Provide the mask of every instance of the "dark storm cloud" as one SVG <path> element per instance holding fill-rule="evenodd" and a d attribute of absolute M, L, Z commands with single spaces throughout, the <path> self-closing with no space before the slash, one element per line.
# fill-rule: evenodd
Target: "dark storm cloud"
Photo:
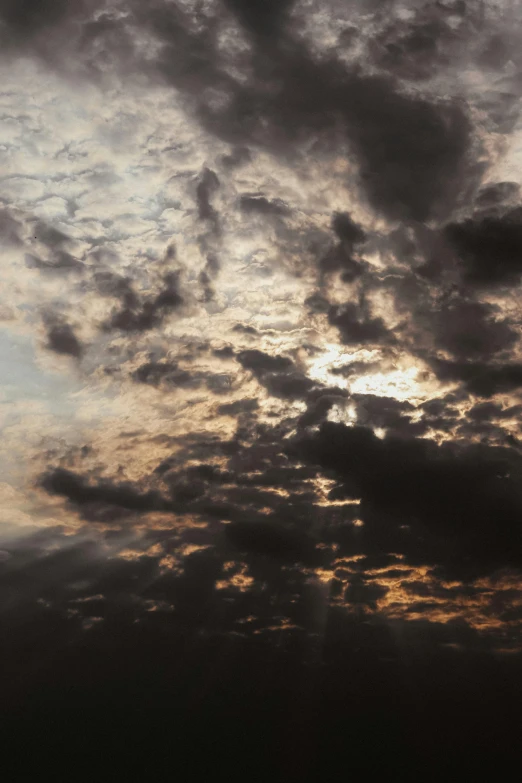
<path fill-rule="evenodd" d="M 107 294 L 121 298 L 122 307 L 114 311 L 112 316 L 103 326 L 104 330 L 109 331 L 115 329 L 127 332 L 144 332 L 160 326 L 168 314 L 180 308 L 184 301 L 179 289 L 180 285 L 178 273 L 171 273 L 163 279 L 164 287 L 154 297 L 144 297 L 135 293 L 129 281 L 108 276 Z"/>
<path fill-rule="evenodd" d="M 198 209 L 198 216 L 200 220 L 207 220 L 212 222 L 216 228 L 218 217 L 216 212 L 212 205 L 211 200 L 214 193 L 218 190 L 220 183 L 218 178 L 214 171 L 207 168 L 204 170 L 196 189 L 196 197 Z"/>
<path fill-rule="evenodd" d="M 381 280 L 371 280 L 370 285 L 381 286 L 393 296 L 396 311 L 404 318 L 395 328 L 395 340 L 429 365 L 441 381 L 463 381 L 468 391 L 491 394 L 498 383 L 498 391 L 509 388 L 511 376 L 513 381 L 511 388 L 516 387 L 517 348 L 520 338 L 517 320 L 500 305 L 480 301 L 481 289 L 488 286 L 469 285 L 465 269 L 439 232 L 419 230 L 416 235 L 418 245 L 415 249 L 416 265 L 411 272 L 398 269 Z M 427 259 L 421 265 L 417 262 L 421 259 Z"/>
<path fill-rule="evenodd" d="M 402 536 L 394 525 L 410 524 L 421 538 L 403 538 L 402 544 L 410 554 L 430 559 L 441 560 L 457 570 L 467 568 L 471 559 L 478 568 L 497 568 L 508 563 L 519 565 L 522 561 L 522 540 L 520 526 L 522 499 L 518 482 L 521 466 L 520 457 L 514 451 L 481 447 L 458 447 L 451 444 L 440 446 L 425 440 L 391 437 L 379 439 L 368 428 L 357 426 L 349 428 L 339 424 L 324 423 L 317 433 L 304 436 L 294 442 L 295 454 L 326 469 L 333 469 L 346 483 L 346 497 L 362 498 L 361 513 L 370 528 L 369 536 L 388 538 L 388 545 L 398 544 Z"/>
<path fill-rule="evenodd" d="M 335 305 L 330 307 L 328 313 L 328 320 L 330 324 L 338 328 L 341 342 L 347 345 L 389 343 L 392 337 L 381 318 L 372 316 L 368 307 L 364 302 L 357 304 L 350 302 L 343 305 Z"/>
<path fill-rule="evenodd" d="M 487 420 L 513 418 L 518 417 L 522 412 L 522 405 L 513 405 L 505 407 L 493 402 L 479 402 L 466 414 L 472 419 L 481 421 Z"/>
<path fill-rule="evenodd" d="M 469 285 L 482 287 L 517 284 L 522 276 L 522 208 L 518 207 L 499 215 L 479 216 L 448 225 L 446 229 L 446 236 L 462 260 L 464 280 Z"/>
<path fill-rule="evenodd" d="M 368 606 L 374 608 L 376 607 L 376 602 L 387 594 L 389 588 L 377 584 L 373 584 L 359 575 L 355 574 L 350 577 L 349 581 L 344 593 L 344 599 L 350 604 L 356 606 Z"/>
<path fill-rule="evenodd" d="M 522 364 L 518 362 L 493 363 L 465 361 L 455 362 L 439 359 L 429 359 L 428 361 L 440 380 L 447 381 L 461 381 L 470 393 L 483 397 L 490 397 L 498 393 L 505 393 L 515 391 L 522 387 Z"/>
<path fill-rule="evenodd" d="M 287 25 L 282 35 L 253 36 L 251 53 L 244 55 L 239 67 L 252 76 L 238 81 L 229 74 L 226 60 L 218 50 L 211 24 L 200 17 L 200 32 L 196 33 L 176 7 L 158 8 L 144 20 L 165 44 L 158 61 L 158 68 L 167 81 L 191 96 L 200 119 L 208 130 L 237 147 L 246 145 L 267 148 L 286 155 L 295 153 L 297 142 L 312 139 L 344 149 L 346 140 L 357 160 L 363 187 L 372 206 L 387 217 L 425 220 L 435 215 L 447 215 L 460 196 L 480 173 L 468 159 L 473 130 L 463 105 L 403 94 L 396 80 L 388 76 L 370 76 L 332 56 L 320 61 L 293 32 L 293 23 Z M 238 4 L 233 10 L 249 30 L 253 31 L 258 14 L 250 10 L 246 19 L 248 4 Z M 227 103 L 216 110 L 204 98 L 206 87 L 218 90 L 227 96 Z M 274 13 L 265 13 L 264 18 L 274 19 Z"/>
<path fill-rule="evenodd" d="M 199 748 L 207 742 L 209 704 L 214 698 L 220 722 L 234 699 L 250 708 L 257 692 L 264 709 L 281 713 L 280 693 L 291 691 L 291 700 L 302 698 L 313 672 L 321 673 L 305 709 L 324 708 L 319 726 L 327 722 L 330 739 L 339 723 L 352 735 L 366 715 L 386 715 L 386 704 L 394 703 L 393 724 L 404 714 L 417 714 L 413 703 L 438 704 L 442 693 L 451 698 L 476 678 L 482 700 L 485 681 L 498 694 L 498 681 L 471 667 L 475 650 L 484 656 L 501 637 L 492 640 L 463 623 L 381 618 L 378 607 L 390 588 L 385 579 L 397 582 L 405 577 L 409 563 L 438 563 L 444 579 L 451 570 L 466 572 L 465 549 L 488 571 L 498 563 L 499 532 L 491 532 L 482 549 L 472 535 L 479 502 L 490 525 L 505 525 L 505 508 L 496 502 L 495 485 L 505 452 L 475 451 L 452 452 L 418 440 L 378 440 L 366 429 L 328 426 L 298 441 L 297 460 L 281 452 L 282 437 L 294 427 L 290 421 L 283 427 L 254 426 L 244 430 L 236 453 L 229 454 L 227 467 L 206 462 L 188 465 L 176 455 L 160 472 L 177 513 L 198 514 L 207 524 L 178 534 L 178 528 L 144 531 L 145 538 L 103 537 L 112 556 L 98 555 L 91 545 L 71 547 L 61 558 L 54 551 L 21 569 L 18 552 L 9 562 L 13 566 L 6 580 L 14 603 L 8 626 L 5 673 L 18 671 L 16 660 L 23 648 L 30 657 L 35 646 L 27 643 L 28 629 L 39 638 L 38 654 L 65 646 L 67 657 L 48 654 L 49 664 L 37 682 L 48 682 L 56 701 L 57 688 L 91 679 L 90 693 L 100 680 L 128 692 L 128 678 L 133 677 L 132 702 L 141 705 L 142 691 L 148 721 L 154 717 L 158 697 L 164 698 L 171 727 L 173 705 L 181 705 L 183 733 L 189 720 L 187 706 L 197 701 L 195 731 Z M 159 504 L 152 499 L 166 495 L 130 485 L 88 480 L 68 471 L 55 477 L 54 488 L 82 509 L 96 499 L 146 512 Z M 309 481 L 326 474 L 363 498 L 361 506 L 337 509 L 315 507 Z M 440 612 L 441 594 L 418 583 L 409 606 L 413 617 Z M 350 554 L 367 554 L 355 564 L 337 565 L 329 587 L 316 585 L 306 573 L 311 568 L 332 566 L 332 558 Z M 357 718 L 347 727 L 346 712 L 330 717 L 340 691 L 357 704 Z M 27 609 L 35 588 L 51 604 L 43 621 L 43 606 Z M 221 453 L 219 443 L 200 437 L 198 446 L 209 455 Z M 159 568 L 165 554 L 183 560 L 174 571 Z M 91 622 L 95 606 L 99 621 L 93 634 L 80 633 L 83 622 Z M 137 558 L 128 561 L 117 557 L 118 547 L 132 546 Z M 10 689 L 17 694 L 35 680 L 28 674 Z M 507 618 L 516 616 L 516 594 L 502 609 Z M 184 544 L 207 545 L 206 550 L 182 556 Z M 480 497 L 471 500 L 469 519 L 462 520 L 472 485 Z M 366 525 L 354 534 L 353 516 L 363 516 Z M 513 552 L 502 556 L 502 564 L 516 560 L 516 541 Z M 441 528 L 449 543 L 446 547 L 432 531 Z M 393 403 L 375 399 L 375 408 L 389 408 Z M 412 527 L 410 535 L 396 529 L 407 521 Z M 281 680 L 274 683 L 274 668 L 281 666 Z M 413 687 L 415 699 L 400 708 Z M 366 570 L 386 568 L 377 578 Z M 328 607 L 327 596 L 343 605 Z M 292 679 L 305 661 L 302 677 Z M 438 712 L 433 724 L 445 724 Z M 99 704 L 107 704 L 105 687 Z M 466 709 L 471 697 L 465 688 Z M 269 662 L 271 674 L 263 679 Z M 324 777 L 324 764 L 316 772 Z M 150 670 L 142 666 L 153 659 Z"/>
<path fill-rule="evenodd" d="M 309 501 L 315 497 L 308 489 L 305 481 L 314 475 L 307 469 L 296 469 L 289 465 L 269 429 L 261 427 L 250 446 L 237 443 L 235 449 L 220 448 L 227 445 L 219 441 L 204 441 L 189 453 L 187 446 L 188 437 L 184 439 L 186 454 L 180 453 L 162 460 L 150 476 L 134 483 L 105 478 L 80 470 L 75 471 L 60 467 L 51 467 L 40 477 L 39 485 L 48 492 L 66 498 L 85 520 L 111 525 L 123 521 L 127 513 L 142 514 L 158 511 L 195 515 L 206 521 L 231 521 L 247 525 L 264 525 L 267 517 L 258 509 L 271 508 L 273 513 L 270 523 L 274 538 L 295 535 L 287 531 L 288 526 L 296 523 L 303 517 L 298 505 L 306 500 L 305 513 L 309 514 Z M 218 457 L 225 452 L 230 460 L 228 469 L 211 463 L 187 464 L 188 460 Z M 297 494 L 290 503 L 272 489 L 283 488 L 290 485 Z M 249 439 L 252 434 L 247 426 L 242 439 Z M 235 454 L 240 453 L 239 462 Z"/>
<path fill-rule="evenodd" d="M 99 505 L 112 506 L 132 512 L 144 513 L 150 511 L 169 510 L 171 506 L 160 494 L 154 491 L 144 492 L 129 483 L 116 484 L 107 480 L 101 480 L 96 483 L 90 483 L 86 477 L 63 468 L 53 468 L 41 477 L 41 486 L 50 493 L 64 497 L 74 505 L 80 508 Z"/>
<path fill-rule="evenodd" d="M 55 353 L 69 355 L 77 358 L 81 357 L 84 349 L 81 343 L 76 336 L 74 331 L 70 324 L 51 318 L 46 318 L 47 336 L 47 348 Z"/>
<path fill-rule="evenodd" d="M 198 12 L 194 15 L 177 5 L 156 2 L 146 13 L 136 5 L 130 18 L 136 26 L 152 30 L 163 44 L 158 54 L 157 67 L 163 77 L 190 97 L 199 117 L 209 130 L 231 142 L 238 149 L 250 145 L 267 147 L 276 152 L 291 153 L 300 140 L 317 138 L 344 149 L 346 139 L 357 160 L 363 187 L 372 206 L 389 217 L 425 220 L 433 216 L 448 214 L 460 195 L 479 174 L 468 160 L 472 133 L 466 112 L 460 105 L 437 102 L 402 93 L 398 82 L 389 76 L 367 76 L 359 66 L 347 65 L 335 57 L 319 60 L 295 34 L 296 22 L 286 15 L 293 3 L 243 3 L 230 1 L 226 6 L 252 36 L 252 50 L 240 67 L 253 75 L 239 81 L 230 75 L 227 58 L 218 47 L 211 17 Z M 205 169 L 196 188 L 199 216 L 217 226 L 217 216 L 210 200 L 219 183 L 212 169 Z M 228 96 L 226 106 L 214 110 L 206 102 L 207 87 Z M 65 7 L 51 4 L 59 20 Z M 123 21 L 120 45 L 125 60 Z M 34 10 L 31 3 L 30 18 L 36 18 Z M 46 17 L 50 22 L 56 17 L 50 12 Z M 117 55 L 118 42 L 111 46 Z"/>
<path fill-rule="evenodd" d="M 407 424 L 412 405 L 369 395 L 355 397 L 359 420 L 398 433 L 380 440 L 366 427 L 323 423 L 318 430 L 282 442 L 282 436 L 291 432 L 296 422 L 289 421 L 283 426 L 250 425 L 238 429 L 235 448 L 227 449 L 225 443 L 210 439 L 191 450 L 163 461 L 149 479 L 139 484 L 90 477 L 61 468 L 52 468 L 41 478 L 44 489 L 69 499 L 85 519 L 113 524 L 130 512 L 141 514 L 156 510 L 194 515 L 212 525 L 220 521 L 230 522 L 225 529 L 225 540 L 244 556 L 275 558 L 275 562 L 327 563 L 316 544 L 340 546 L 339 555 L 365 554 L 373 557 L 391 551 L 405 554 L 404 564 L 433 564 L 449 575 L 485 574 L 507 565 L 519 566 L 522 560 L 522 543 L 519 526 L 522 498 L 517 482 L 522 466 L 521 457 L 512 449 L 447 443 L 441 446 L 416 438 L 417 430 Z M 334 480 L 329 500 L 361 499 L 361 505 L 338 509 L 317 506 L 318 495 L 308 481 L 325 475 Z M 516 416 L 516 409 L 476 410 L 470 420 Z M 324 417 L 330 402 L 343 396 L 317 393 L 316 403 L 327 402 L 321 413 Z M 449 408 L 444 401 L 433 401 L 424 413 L 434 415 Z M 219 466 L 208 461 L 187 465 L 186 459 L 211 459 L 220 458 Z M 365 521 L 363 528 L 354 528 L 351 523 L 357 516 Z M 310 424 L 320 423 L 320 415 Z"/>
<path fill-rule="evenodd" d="M 161 388 L 164 392 L 170 392 L 179 389 L 197 389 L 205 385 L 209 392 L 216 395 L 228 394 L 233 387 L 234 378 L 230 375 L 225 373 L 214 373 L 180 367 L 176 361 L 161 361 L 150 361 L 142 364 L 135 370 L 131 374 L 132 379 L 137 382 Z M 181 357 L 186 361 L 195 360 L 193 355 Z"/>
<path fill-rule="evenodd" d="M 304 398 L 310 390 L 314 388 L 316 384 L 303 373 L 298 371 L 286 373 L 265 373 L 259 377 L 259 380 L 273 396 L 285 399 L 295 399 Z"/>
<path fill-rule="evenodd" d="M 334 405 L 344 401 L 349 396 L 347 391 L 339 389 L 320 388 L 310 392 L 307 396 L 306 400 L 307 404 L 307 410 L 302 415 L 299 420 L 299 426 L 304 427 L 313 426 L 325 420 L 328 413 Z"/>
<path fill-rule="evenodd" d="M 102 270 L 94 272 L 93 279 L 97 291 L 100 295 L 105 296 L 114 297 L 120 299 L 129 306 L 137 306 L 138 302 L 138 298 L 133 288 L 131 278 L 119 276 L 108 270 Z M 99 262 L 101 254 L 96 254 L 95 259 Z"/>
<path fill-rule="evenodd" d="M 287 14 L 295 3 L 295 0 L 249 0 L 245 2 L 241 0 L 223 0 L 226 7 L 230 9 L 244 28 L 255 37 L 269 38 L 277 35 L 284 24 Z"/>
<path fill-rule="evenodd" d="M 259 408 L 259 404 L 256 398 L 252 399 L 244 399 L 235 401 L 231 403 L 225 403 L 218 406 L 217 413 L 220 415 L 234 416 L 242 414 L 251 414 Z"/>
<path fill-rule="evenodd" d="M 326 314 L 330 309 L 330 303 L 328 299 L 320 292 L 315 292 L 305 299 L 304 303 L 307 308 L 313 313 L 319 313 Z"/>
<path fill-rule="evenodd" d="M 246 214 L 257 214 L 276 217 L 283 217 L 289 215 L 291 211 L 287 205 L 282 201 L 278 199 L 268 199 L 261 195 L 242 195 L 239 204 L 242 212 Z"/>
<path fill-rule="evenodd" d="M 283 60 L 278 70 L 276 60 L 274 77 L 280 86 L 272 105 L 265 107 L 252 95 L 249 100 L 273 126 L 267 126 L 276 138 L 287 135 L 312 135 L 333 130 L 339 122 L 358 157 L 362 184 L 373 207 L 388 216 L 425 220 L 448 198 L 451 202 L 456 194 L 450 192 L 455 182 L 455 171 L 465 171 L 465 159 L 470 143 L 470 123 L 460 107 L 434 104 L 402 95 L 390 79 L 362 76 L 347 72 L 338 64 L 324 65 L 316 63 L 300 51 Z M 248 117 L 247 130 L 250 125 L 254 143 L 259 143 L 253 117 Z"/>
<path fill-rule="evenodd" d="M 259 522 L 249 523 L 231 522 L 225 529 L 227 540 L 240 551 L 254 554 L 265 555 L 283 561 L 317 563 L 321 559 L 315 549 L 313 540 L 300 531 L 284 529 L 269 522 Z"/>
<path fill-rule="evenodd" d="M 461 300 L 440 309 L 433 320 L 432 327 L 437 347 L 450 352 L 455 357 L 460 359 L 489 358 L 502 351 L 510 349 L 520 337 L 505 320 L 498 320 L 499 310 L 490 305 L 461 299 Z"/>
<path fill-rule="evenodd" d="M 219 260 L 214 254 L 209 253 L 207 257 L 207 261 L 204 268 L 200 274 L 198 280 L 203 289 L 203 302 L 209 302 L 214 298 L 215 292 L 212 284 L 219 272 L 221 267 Z"/>
<path fill-rule="evenodd" d="M 446 65 L 458 54 L 457 47 L 465 45 L 472 35 L 477 35 L 480 27 L 481 17 L 477 9 L 468 6 L 463 2 L 449 4 L 426 2 L 413 9 L 413 19 L 396 19 L 386 26 L 370 44 L 370 51 L 376 65 L 387 72 L 391 72 L 404 79 L 417 81 L 432 78 L 433 74 Z M 452 25 L 456 18 L 459 25 Z"/>
<path fill-rule="evenodd" d="M 218 51 L 213 23 L 205 15 L 196 14 L 195 19 L 191 19 L 187 12 L 175 3 L 167 5 L 160 1 L 145 8 L 138 5 L 134 7 L 136 24 L 141 28 L 152 31 L 162 45 L 155 65 L 159 76 L 177 88 L 190 95 L 198 103 L 204 90 L 209 87 L 223 89 L 227 91 L 234 88 L 235 81 L 226 72 Z"/>
<path fill-rule="evenodd" d="M 316 497 L 305 482 L 314 475 L 309 470 L 292 467 L 267 467 L 261 459 L 257 465 L 262 471 L 254 475 L 233 469 L 231 459 L 231 470 L 224 470 L 208 464 L 182 469 L 168 461 L 157 467 L 178 513 L 190 513 L 207 522 L 216 533 L 216 523 L 223 522 L 222 534 L 227 548 L 226 557 L 237 556 L 240 552 L 255 559 L 262 557 L 269 569 L 290 562 L 320 565 L 326 558 L 315 545 L 320 541 L 306 530 L 310 527 L 310 504 Z M 292 486 L 294 494 L 290 502 L 280 491 Z M 213 546 L 220 546 L 220 536 L 209 538 Z M 246 454 L 244 461 L 255 458 L 255 454 Z"/>
<path fill-rule="evenodd" d="M 440 208 L 445 198 L 454 199 L 451 189 L 456 186 L 455 171 L 463 171 L 465 158 L 469 150 L 471 130 L 469 121 L 459 106 L 437 106 L 426 101 L 414 100 L 394 92 L 388 82 L 368 82 L 367 89 L 360 97 L 360 120 L 351 132 L 361 158 L 362 180 L 372 205 L 390 216 L 424 221 Z"/>
<path fill-rule="evenodd" d="M 316 595 L 293 573 L 294 595 L 276 602 L 281 615 L 300 622 L 299 627 L 282 631 L 273 615 L 278 585 L 274 578 L 270 590 L 238 599 L 233 590 L 214 590 L 220 567 L 209 554 L 188 557 L 184 577 L 159 576 L 152 557 L 119 565 L 112 558 L 84 574 L 109 585 L 112 609 L 94 630 L 82 633 L 83 616 L 67 616 L 63 606 L 18 606 L 18 623 L 13 612 L 2 615 L 1 629 L 5 639 L 1 689 L 10 715 L 3 723 L 6 768 L 23 768 L 24 752 L 53 764 L 63 759 L 64 748 L 92 771 L 107 767 L 105 738 L 110 735 L 110 762 L 118 767 L 118 774 L 132 775 L 137 768 L 159 773 L 167 764 L 180 764 L 199 780 L 210 777 L 214 764 L 238 770 L 235 780 L 254 762 L 262 779 L 311 780 L 342 776 L 347 735 L 351 738 L 350 770 L 421 777 L 427 757 L 433 762 L 446 747 L 441 773 L 465 754 L 464 772 L 499 769 L 499 758 L 516 763 L 517 730 L 507 717 L 515 714 L 520 696 L 519 665 L 512 658 L 491 659 L 480 635 L 454 623 L 395 622 L 392 626 L 369 622 L 366 617 L 347 617 L 345 610 L 334 608 L 322 630 L 305 619 L 317 615 Z M 130 584 L 135 586 L 132 596 L 160 606 L 161 595 L 170 597 L 176 610 L 166 615 L 159 611 L 143 611 L 144 603 L 121 598 Z M 275 629 L 270 640 L 260 631 L 271 622 Z M 53 568 L 52 556 L 45 572 L 40 564 L 40 579 Z M 422 732 L 418 728 L 419 703 L 423 710 Z M 20 660 L 26 661 L 25 677 L 21 676 Z M 296 601 L 295 591 L 302 590 L 305 596 Z M 129 737 L 137 746 L 129 754 Z M 63 604 L 71 593 L 61 593 Z"/>
<path fill-rule="evenodd" d="M 250 485 L 262 487 L 273 487 L 286 488 L 293 487 L 301 490 L 306 485 L 306 481 L 313 478 L 316 474 L 314 469 L 307 466 L 303 466 L 297 467 L 284 461 L 280 466 L 264 465 L 262 472 L 253 475 L 245 474 L 236 476 L 236 480 L 239 485 Z"/>
<path fill-rule="evenodd" d="M 236 359 L 245 369 L 250 370 L 259 382 L 274 396 L 286 399 L 295 399 L 305 397 L 310 390 L 315 386 L 314 382 L 296 368 L 292 360 L 283 356 L 274 356 L 254 349 L 242 351 L 236 354 Z"/>
<path fill-rule="evenodd" d="M 256 375 L 260 376 L 266 372 L 284 372 L 289 370 L 293 367 L 293 363 L 290 358 L 282 356 L 273 356 L 259 350 L 254 349 L 240 352 L 236 356 L 237 361 L 246 369 L 250 370 Z"/>
<path fill-rule="evenodd" d="M 351 254 L 341 243 L 329 249 L 319 262 L 319 266 L 322 272 L 330 272 L 341 271 L 341 280 L 346 283 L 352 283 L 363 274 L 365 270 L 365 266 L 353 258 Z M 320 304 L 319 300 L 315 300 L 317 304 Z"/>
<path fill-rule="evenodd" d="M 65 0 L 1 0 L 0 7 L 0 19 L 5 27 L 0 33 L 7 44 L 23 42 L 40 32 L 59 23 L 67 16 L 69 9 L 69 3 Z M 81 8 L 83 4 L 81 0 L 76 5 Z"/>
<path fill-rule="evenodd" d="M 469 157 L 472 129 L 463 105 L 402 93 L 398 78 L 404 76 L 400 68 L 387 67 L 385 76 L 365 75 L 366 62 L 348 65 L 332 54 L 319 60 L 298 34 L 299 19 L 287 15 L 294 3 L 229 0 L 224 5 L 251 37 L 252 51 L 241 56 L 239 63 L 231 62 L 217 43 L 215 21 L 221 15 L 218 4 L 210 9 L 191 10 L 174 3 L 155 2 L 145 10 L 135 4 L 125 22 L 120 20 L 120 37 L 113 38 L 116 17 L 109 19 L 100 35 L 108 34 L 106 46 L 125 63 L 129 55 L 126 25 L 151 31 L 163 45 L 158 51 L 156 65 L 159 75 L 188 96 L 200 119 L 210 131 L 232 143 L 236 149 L 246 149 L 246 145 L 266 147 L 285 154 L 295 152 L 296 141 L 318 139 L 344 149 L 346 140 L 358 161 L 362 185 L 373 208 L 389 217 L 421 220 L 447 214 L 481 173 Z M 408 29 L 405 34 L 393 28 L 383 46 L 391 57 L 397 48 L 414 60 L 449 37 L 458 39 L 460 34 L 452 34 L 447 19 L 456 13 L 442 7 L 429 9 L 427 5 L 412 20 L 398 25 Z M 38 11 L 32 1 L 26 11 L 6 5 L 4 12 L 11 19 L 27 16 L 27 31 L 44 23 L 55 24 L 73 12 L 62 3 L 46 3 L 50 11 Z M 207 168 L 199 181 L 197 199 L 200 216 L 206 220 L 216 220 L 210 200 L 217 176 Z M 227 95 L 226 104 L 216 109 L 207 97 L 209 88 Z M 241 80 L 230 74 L 230 64 L 249 75 Z M 430 60 L 430 67 L 445 66 L 444 57 Z M 152 76 L 150 61 L 145 70 Z M 83 14 L 73 9 L 78 20 Z M 10 21 L 23 28 L 23 22 Z"/>
<path fill-rule="evenodd" d="M 332 219 L 331 227 L 338 240 L 336 244 L 329 247 L 319 260 L 319 269 L 324 273 L 342 271 L 341 278 L 344 282 L 350 283 L 362 275 L 367 269 L 367 264 L 357 260 L 353 257 L 358 247 L 366 241 L 366 233 L 358 224 L 354 222 L 349 213 L 335 213 Z"/>
<path fill-rule="evenodd" d="M 149 362 L 142 365 L 133 372 L 133 378 L 139 382 L 156 386 L 163 382 L 168 385 L 183 387 L 189 385 L 195 380 L 191 374 L 187 371 L 179 368 L 176 362 Z"/>
<path fill-rule="evenodd" d="M 213 465 L 205 463 L 193 466 L 187 469 L 187 475 L 191 478 L 202 480 L 211 483 L 215 483 L 219 484 L 232 482 L 233 478 L 232 474 Z"/>
<path fill-rule="evenodd" d="M 366 235 L 364 231 L 358 224 L 354 222 L 349 213 L 341 213 L 339 212 L 334 214 L 332 221 L 332 228 L 340 241 L 348 243 L 351 246 L 364 242 L 366 238 Z"/>
<path fill-rule="evenodd" d="M 424 435 L 427 429 L 427 424 L 422 421 L 410 422 L 410 416 L 416 412 L 416 407 L 407 401 L 400 401 L 393 398 L 368 394 L 354 394 L 351 399 L 356 403 L 357 419 L 359 424 L 380 428 L 392 431 L 396 434 L 401 434 L 412 436 Z"/>

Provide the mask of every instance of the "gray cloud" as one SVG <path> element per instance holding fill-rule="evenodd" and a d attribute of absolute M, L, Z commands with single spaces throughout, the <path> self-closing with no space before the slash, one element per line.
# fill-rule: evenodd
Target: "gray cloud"
<path fill-rule="evenodd" d="M 56 353 L 69 355 L 79 359 L 83 352 L 83 346 L 76 336 L 71 326 L 67 323 L 54 320 L 51 318 L 47 320 L 47 347 Z"/>

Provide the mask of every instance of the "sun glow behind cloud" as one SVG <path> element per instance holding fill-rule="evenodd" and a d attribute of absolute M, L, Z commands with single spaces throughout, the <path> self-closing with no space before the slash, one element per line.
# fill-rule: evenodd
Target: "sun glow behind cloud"
<path fill-rule="evenodd" d="M 389 372 L 380 372 L 358 377 L 350 384 L 350 388 L 353 393 L 364 394 L 371 394 L 388 397 L 392 397 L 400 401 L 415 401 L 424 397 L 422 385 L 418 381 L 419 370 L 414 367 L 407 369 L 400 369 Z"/>
<path fill-rule="evenodd" d="M 371 351 L 366 349 L 355 351 L 347 351 L 340 345 L 331 343 L 327 343 L 324 347 L 323 352 L 314 358 L 309 364 L 307 370 L 309 377 L 314 380 L 346 388 L 348 387 L 347 382 L 340 376 L 330 371 L 333 369 L 338 368 L 356 361 L 361 361 L 368 362 L 373 361 L 380 355 L 380 351 Z"/>
<path fill-rule="evenodd" d="M 426 378 L 425 373 L 415 365 L 405 364 L 404 360 L 400 360 L 400 366 L 390 366 L 389 360 L 383 358 L 380 351 L 364 349 L 355 351 L 347 351 L 341 346 L 333 344 L 326 344 L 322 353 L 314 358 L 309 364 L 307 370 L 309 377 L 322 383 L 346 389 L 355 394 L 370 394 L 394 398 L 400 401 L 409 401 L 415 404 L 426 400 L 433 396 L 436 391 L 433 382 Z M 334 371 L 340 368 L 348 368 L 353 363 L 357 363 L 352 377 L 346 378 Z M 376 372 L 365 372 L 360 363 L 370 366 L 381 365 L 382 369 Z"/>

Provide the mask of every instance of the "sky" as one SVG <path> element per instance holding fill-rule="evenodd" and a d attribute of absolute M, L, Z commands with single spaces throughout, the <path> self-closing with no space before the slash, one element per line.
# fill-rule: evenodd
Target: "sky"
<path fill-rule="evenodd" d="M 149 779 L 166 765 L 185 781 L 223 774 L 234 780 L 334 781 L 362 772 L 402 779 L 502 780 L 501 765 L 517 764 L 522 686 L 522 114 L 522 4 L 515 0 L 20 0 L 0 0 L 0 661 L 1 729 L 15 776 L 25 762 L 68 775 Z"/>

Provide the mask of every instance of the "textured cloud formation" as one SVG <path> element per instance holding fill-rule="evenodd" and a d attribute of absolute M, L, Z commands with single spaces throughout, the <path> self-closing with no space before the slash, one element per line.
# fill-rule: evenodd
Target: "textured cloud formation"
<path fill-rule="evenodd" d="M 440 775 L 455 777 L 458 765 L 489 779 L 500 778 L 499 759 L 513 760 L 522 650 L 521 335 L 522 230 L 520 85 L 522 8 L 518 2 L 329 0 L 85 0 L 73 3 L 0 0 L 0 117 L 1 409 L 3 418 L 0 550 L 0 583 L 6 596 L 0 624 L 6 645 L 1 678 L 16 748 L 27 740 L 51 765 L 63 747 L 94 761 L 110 732 L 122 775 L 141 761 L 148 779 L 161 746 L 174 747 L 175 764 L 194 780 L 222 768 L 241 770 L 242 780 L 259 767 L 262 780 L 335 780 L 361 770 L 426 779 L 427 766 L 442 758 Z"/>

